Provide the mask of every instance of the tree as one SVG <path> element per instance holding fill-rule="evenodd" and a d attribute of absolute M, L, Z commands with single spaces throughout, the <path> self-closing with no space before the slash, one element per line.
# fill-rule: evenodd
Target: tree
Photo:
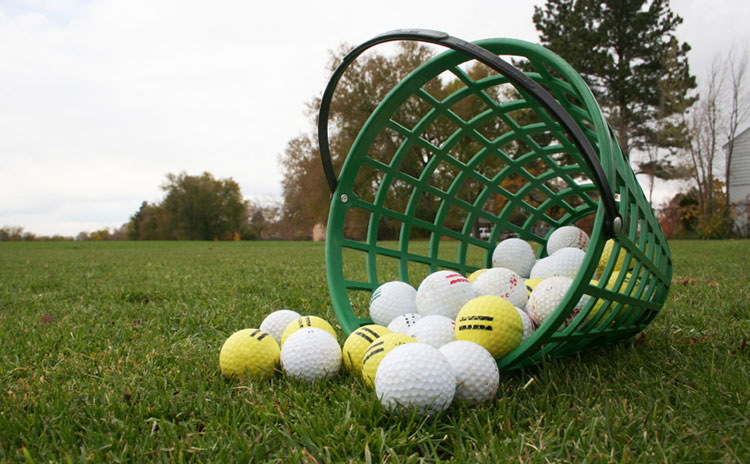
<path fill-rule="evenodd" d="M 670 118 L 680 113 L 682 105 L 676 103 L 689 100 L 688 92 L 696 86 L 695 79 L 690 73 L 687 60 L 688 44 L 678 42 L 673 33 L 683 19 L 671 11 L 667 0 L 612 0 L 603 2 L 592 0 L 548 0 L 543 7 L 536 7 L 533 19 L 543 45 L 558 53 L 576 69 L 588 83 L 615 131 L 624 156 L 629 159 L 632 150 L 643 150 L 647 144 L 658 146 L 668 141 L 654 139 L 655 121 L 669 125 Z M 665 75 L 670 82 L 665 86 Z M 659 171 L 651 169 L 655 176 Z"/>

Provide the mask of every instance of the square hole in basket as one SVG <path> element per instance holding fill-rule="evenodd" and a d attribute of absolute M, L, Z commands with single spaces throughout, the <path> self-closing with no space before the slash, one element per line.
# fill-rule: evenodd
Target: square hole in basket
<path fill-rule="evenodd" d="M 350 208 L 346 213 L 344 223 L 343 234 L 344 238 L 356 241 L 364 241 L 366 238 L 367 231 L 371 215 L 369 211 L 361 208 Z"/>
<path fill-rule="evenodd" d="M 445 143 L 447 139 L 460 129 L 458 125 L 441 114 L 434 120 L 430 126 L 420 133 L 420 138 L 428 142 L 436 147 L 440 147 Z"/>
<path fill-rule="evenodd" d="M 468 211 L 454 204 L 451 204 L 442 224 L 442 227 L 449 229 L 453 231 L 461 233 L 465 224 L 468 215 Z"/>
<path fill-rule="evenodd" d="M 408 280 L 413 287 L 418 288 L 422 281 L 431 273 L 429 265 L 422 263 L 414 261 L 410 261 L 408 264 L 408 269 L 409 273 Z"/>
<path fill-rule="evenodd" d="M 429 249 L 429 240 L 432 234 L 432 232 L 426 229 L 416 226 L 412 226 L 409 231 L 408 253 L 424 256 L 427 256 Z"/>
<path fill-rule="evenodd" d="M 489 195 L 489 196 L 482 207 L 482 210 L 486 211 L 496 216 L 499 216 L 508 203 L 508 197 L 496 192 Z"/>
<path fill-rule="evenodd" d="M 489 108 L 485 102 L 475 94 L 471 93 L 466 97 L 460 100 L 450 108 L 454 113 L 465 122 L 468 122 L 478 115 L 484 112 Z"/>
<path fill-rule="evenodd" d="M 428 184 L 446 193 L 451 187 L 457 176 L 460 174 L 461 170 L 457 167 L 445 161 L 441 161 L 432 173 Z"/>
<path fill-rule="evenodd" d="M 457 77 L 451 69 L 445 70 L 422 86 L 422 90 L 424 91 L 437 100 L 442 101 L 448 94 L 447 89 L 449 89 L 451 93 L 467 86 L 459 79 Z"/>
<path fill-rule="evenodd" d="M 414 145 L 408 152 L 398 167 L 398 170 L 416 179 L 420 177 L 426 165 L 434 155 L 434 154 L 424 148 Z"/>
<path fill-rule="evenodd" d="M 539 189 L 535 187 L 533 190 L 523 197 L 523 201 L 531 207 L 536 208 L 540 206 L 543 202 L 549 198 L 546 194 Z"/>
<path fill-rule="evenodd" d="M 382 284 L 390 281 L 399 280 L 399 259 L 392 257 L 379 254 L 376 256 L 377 276 L 378 284 Z"/>
<path fill-rule="evenodd" d="M 360 250 L 353 249 L 344 247 L 342 250 L 342 267 L 343 275 L 345 280 L 366 283 L 368 282 L 367 273 L 367 252 Z"/>
<path fill-rule="evenodd" d="M 464 164 L 468 164 L 482 149 L 485 146 L 475 138 L 476 136 L 465 135 L 454 145 L 451 148 L 448 155 L 454 159 L 459 161 Z"/>
<path fill-rule="evenodd" d="M 365 318 L 369 317 L 369 305 L 372 292 L 367 290 L 349 289 L 346 291 L 353 311 L 356 317 Z"/>
<path fill-rule="evenodd" d="M 368 152 L 368 157 L 389 165 L 390 165 L 399 147 L 403 144 L 406 139 L 405 137 L 396 131 L 388 127 L 384 127 L 378 134 L 370 146 Z"/>
<path fill-rule="evenodd" d="M 503 84 L 494 86 L 490 89 L 485 90 L 487 94 L 492 96 L 499 104 L 505 104 L 511 102 L 515 102 L 523 99 L 521 95 L 513 85 L 509 83 L 505 83 Z"/>
<path fill-rule="evenodd" d="M 481 247 L 471 244 L 467 244 L 466 262 L 463 264 L 477 269 L 481 269 L 485 267 L 485 262 L 488 254 L 491 256 L 494 245 L 489 243 L 489 236 L 487 236 L 487 241 L 490 246 L 487 248 Z"/>
<path fill-rule="evenodd" d="M 407 99 L 396 111 L 390 119 L 407 129 L 411 130 L 416 126 L 433 107 L 425 100 L 414 95 L 410 95 Z"/>
<path fill-rule="evenodd" d="M 493 141 L 505 134 L 511 131 L 511 129 L 499 116 L 495 116 L 485 123 L 476 129 L 476 132 L 480 134 L 489 141 Z"/>
<path fill-rule="evenodd" d="M 531 217 L 534 211 L 530 208 L 524 207 L 523 203 L 521 206 L 515 207 L 507 218 L 507 222 L 511 224 L 521 228 L 525 226 L 526 221 Z"/>
<path fill-rule="evenodd" d="M 457 193 L 456 198 L 465 202 L 473 205 L 476 201 L 478 196 L 482 190 L 485 185 L 473 178 L 466 178 Z"/>
<path fill-rule="evenodd" d="M 415 187 L 410 183 L 399 179 L 397 179 L 392 181 L 384 203 L 384 207 L 392 211 L 403 213 L 406 211 L 407 206 Z"/>
<path fill-rule="evenodd" d="M 384 175 L 384 172 L 364 164 L 361 165 L 354 182 L 352 190 L 362 200 L 370 202 L 374 200 L 374 192 L 376 192 Z"/>
<path fill-rule="evenodd" d="M 505 153 L 499 150 L 490 148 L 482 155 L 486 156 L 476 166 L 474 170 L 487 179 L 490 180 L 494 179 L 508 164 L 509 159 Z"/>
<path fill-rule="evenodd" d="M 442 200 L 434 195 L 426 193 L 422 193 L 418 204 L 413 216 L 418 219 L 431 223 L 433 223 L 439 207 Z"/>
<path fill-rule="evenodd" d="M 378 231 L 378 242 L 379 246 L 383 242 L 393 242 L 399 239 L 401 229 L 403 225 L 403 222 L 393 217 L 386 211 L 379 216 Z"/>

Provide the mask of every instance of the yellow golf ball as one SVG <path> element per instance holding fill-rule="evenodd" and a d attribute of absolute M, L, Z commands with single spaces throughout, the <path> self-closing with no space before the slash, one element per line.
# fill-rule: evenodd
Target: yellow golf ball
<path fill-rule="evenodd" d="M 399 333 L 390 333 L 382 336 L 373 342 L 367 350 L 362 361 L 362 367 L 361 372 L 364 380 L 370 386 L 374 386 L 374 381 L 378 366 L 387 353 L 398 346 L 407 343 L 416 343 L 415 339 L 405 334 Z"/>
<path fill-rule="evenodd" d="M 220 369 L 225 376 L 242 378 L 246 373 L 252 377 L 266 377 L 272 375 L 280 360 L 280 347 L 269 334 L 258 329 L 245 329 L 234 333 L 225 341 L 221 349 L 219 357 Z"/>
<path fill-rule="evenodd" d="M 613 239 L 609 239 L 605 244 L 604 248 L 601 255 L 597 268 L 597 274 L 601 274 L 603 272 L 609 261 L 613 250 L 614 244 L 615 243 Z M 622 248 L 620 248 L 617 260 L 614 267 L 614 271 L 620 271 L 622 267 L 624 260 L 626 251 Z"/>
<path fill-rule="evenodd" d="M 523 322 L 517 310 L 511 303 L 504 299 L 493 295 L 484 295 L 475 298 L 466 303 L 457 315 L 456 324 L 456 339 L 475 342 L 489 351 L 495 359 L 501 358 L 521 344 L 523 333 Z"/>
<path fill-rule="evenodd" d="M 282 334 L 280 346 L 283 346 L 287 338 L 293 333 L 302 328 L 309 327 L 313 327 L 322 329 L 330 333 L 335 338 L 337 338 L 334 328 L 325 320 L 316 316 L 303 316 L 294 320 L 287 325 Z"/>
<path fill-rule="evenodd" d="M 479 275 L 486 271 L 487 271 L 486 267 L 485 269 L 479 269 L 470 274 L 467 278 L 467 280 L 473 284 Z"/>
<path fill-rule="evenodd" d="M 350 334 L 343 346 L 343 362 L 345 367 L 351 371 L 360 374 L 363 360 L 366 351 L 373 342 L 382 336 L 393 332 L 392 331 L 380 325 L 372 324 L 361 327 Z"/>
<path fill-rule="evenodd" d="M 538 283 L 540 283 L 543 279 L 538 278 L 535 278 L 531 279 L 525 279 L 525 284 L 529 297 L 531 293 Z"/>

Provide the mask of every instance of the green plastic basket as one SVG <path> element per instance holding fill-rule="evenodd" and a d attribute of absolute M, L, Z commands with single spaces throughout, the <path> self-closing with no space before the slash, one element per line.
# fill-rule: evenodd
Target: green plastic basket
<path fill-rule="evenodd" d="M 333 308 L 346 335 L 372 321 L 367 317 L 370 293 L 385 281 L 400 280 L 416 286 L 431 272 L 448 268 L 465 274 L 490 266 L 497 241 L 511 235 L 538 244 L 538 258 L 546 255 L 546 237 L 555 228 L 587 220 L 592 233 L 585 258 L 572 286 L 554 313 L 520 346 L 497 362 L 504 371 L 542 362 L 545 357 L 561 357 L 615 342 L 637 334 L 655 317 L 665 301 L 671 281 L 672 265 L 668 244 L 654 214 L 589 88 L 577 72 L 561 58 L 539 45 L 511 39 L 491 39 L 470 43 L 440 32 L 424 30 L 397 30 L 377 37 L 350 51 L 333 75 L 321 101 L 319 120 L 319 141 L 324 170 L 333 195 L 327 229 L 326 254 L 327 276 Z M 393 40 L 423 41 L 451 49 L 425 63 L 396 85 L 379 104 L 360 131 L 336 179 L 328 144 L 328 116 L 334 89 L 345 70 L 366 48 Z M 429 90 L 435 79 L 453 83 L 449 95 L 432 95 Z M 563 324 L 584 294 L 591 298 L 569 325 Z M 490 68 L 475 80 L 469 70 L 474 62 Z M 509 56 L 526 71 L 520 71 L 499 56 Z M 615 239 L 608 258 L 604 252 L 608 238 Z M 614 273 L 618 265 L 629 272 Z"/>

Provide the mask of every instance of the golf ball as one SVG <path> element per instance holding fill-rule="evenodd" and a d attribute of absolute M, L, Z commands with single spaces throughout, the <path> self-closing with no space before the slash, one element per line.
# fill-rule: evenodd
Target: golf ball
<path fill-rule="evenodd" d="M 417 291 L 410 285 L 404 282 L 398 281 L 391 281 L 380 285 L 372 294 L 370 302 L 369 311 L 370 316 L 375 324 L 386 326 L 396 317 L 403 314 L 417 312 L 416 303 L 416 299 Z"/>
<path fill-rule="evenodd" d="M 487 295 L 494 295 L 505 299 L 515 306 L 524 307 L 528 298 L 528 294 L 522 277 L 512 270 L 504 268 L 492 268 L 481 274 L 473 284 L 474 291 L 476 296 Z"/>
<path fill-rule="evenodd" d="M 388 329 L 380 325 L 371 324 L 361 327 L 350 334 L 343 346 L 343 361 L 345 368 L 359 374 L 361 370 L 362 360 L 367 349 L 371 343 L 382 336 L 392 332 Z"/>
<path fill-rule="evenodd" d="M 520 308 L 516 307 L 516 309 L 521 317 L 523 325 L 523 333 L 521 342 L 527 340 L 536 329 L 536 327 L 533 321 L 530 317 L 525 311 Z"/>
<path fill-rule="evenodd" d="M 570 277 L 556 276 L 545 279 L 534 288 L 528 302 L 526 309 L 529 315 L 539 327 L 542 325 L 556 309 L 565 296 L 573 281 Z M 575 316 L 579 313 L 588 300 L 588 295 L 583 295 L 561 328 L 567 327 Z"/>
<path fill-rule="evenodd" d="M 573 226 L 565 226 L 557 229 L 550 235 L 547 241 L 547 252 L 549 256 L 558 250 L 567 247 L 573 247 L 585 251 L 589 242 L 589 237 L 584 231 L 577 227 Z"/>
<path fill-rule="evenodd" d="M 334 376 L 339 370 L 342 362 L 342 354 L 336 338 L 326 331 L 315 327 L 306 327 L 296 331 L 289 336 L 281 349 L 280 358 L 281 364 L 286 374 L 295 379 L 311 382 Z"/>
<path fill-rule="evenodd" d="M 456 322 L 456 339 L 475 342 L 488 350 L 494 359 L 499 359 L 520 345 L 523 333 L 523 323 L 515 307 L 505 299 L 492 295 L 483 295 L 475 298 L 468 302 L 459 312 Z"/>
<path fill-rule="evenodd" d="M 364 380 L 370 386 L 374 385 L 375 376 L 379 365 L 386 354 L 396 347 L 408 343 L 416 343 L 416 340 L 406 334 L 396 333 L 382 335 L 378 340 L 374 341 L 367 350 L 363 359 L 361 372 Z"/>
<path fill-rule="evenodd" d="M 413 410 L 420 414 L 433 414 L 441 412 L 448 408 L 454 397 L 456 388 L 456 378 L 452 368 L 445 356 L 432 346 L 420 343 L 411 343 L 396 347 L 385 356 L 379 366 L 375 380 L 375 392 L 385 409 L 392 412 L 403 410 L 409 411 Z"/>
<path fill-rule="evenodd" d="M 441 315 L 454 320 L 463 305 L 475 296 L 471 283 L 462 275 L 454 271 L 445 270 L 432 273 L 423 280 L 417 291 L 416 303 L 418 312 L 422 315 Z"/>
<path fill-rule="evenodd" d="M 281 344 L 281 340 L 284 329 L 294 320 L 301 317 L 300 313 L 287 309 L 283 309 L 272 312 L 262 322 L 259 329 L 266 332 L 274 338 L 279 345 Z"/>
<path fill-rule="evenodd" d="M 279 346 L 273 338 L 265 332 L 258 329 L 245 329 L 234 333 L 225 341 L 221 349 L 219 357 L 220 368 L 223 374 L 228 377 L 243 377 L 246 373 L 253 377 L 266 377 L 272 375 L 279 362 L 280 354 Z"/>
<path fill-rule="evenodd" d="M 446 358 L 452 367 L 456 380 L 456 390 L 454 399 L 474 403 L 487 402 L 495 396 L 499 386 L 499 371 L 496 361 L 486 349 L 475 343 L 462 340 L 457 340 L 442 346 L 439 350 Z"/>
<path fill-rule="evenodd" d="M 283 346 L 290 335 L 303 328 L 310 327 L 316 327 L 324 330 L 336 338 L 336 334 L 334 329 L 328 322 L 321 318 L 316 316 L 302 316 L 289 323 L 283 331 L 280 345 Z"/>
<path fill-rule="evenodd" d="M 410 336 L 420 343 L 426 343 L 436 348 L 455 340 L 455 322 L 447 317 L 438 315 L 430 315 L 423 317 L 412 326 L 406 334 Z"/>
<path fill-rule="evenodd" d="M 484 269 L 479 269 L 473 272 L 469 275 L 467 276 L 467 280 L 473 284 L 476 281 L 477 277 L 487 270 L 486 268 L 482 268 Z"/>
<path fill-rule="evenodd" d="M 394 319 L 390 323 L 387 328 L 393 332 L 402 333 L 406 334 L 408 332 L 409 328 L 413 326 L 418 320 L 422 318 L 422 315 L 418 313 L 409 313 L 398 316 Z"/>
<path fill-rule="evenodd" d="M 566 247 L 558 250 L 552 255 L 540 261 L 532 270 L 532 277 L 544 279 L 556 276 L 562 276 L 575 278 L 582 264 L 585 257 L 585 252 L 577 248 Z"/>
<path fill-rule="evenodd" d="M 493 252 L 492 259 L 493 267 L 498 267 L 510 269 L 525 278 L 529 276 L 530 272 L 536 261 L 536 257 L 531 245 L 522 239 L 514 238 L 509 238 L 499 243 Z"/>

